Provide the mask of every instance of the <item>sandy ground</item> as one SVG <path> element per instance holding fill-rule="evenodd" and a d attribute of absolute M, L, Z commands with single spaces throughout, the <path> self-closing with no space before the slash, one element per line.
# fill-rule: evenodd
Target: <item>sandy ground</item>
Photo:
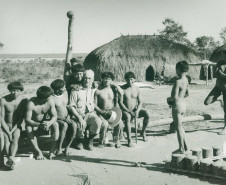
<path fill-rule="evenodd" d="M 226 184 L 223 181 L 196 176 L 172 173 L 164 169 L 164 160 L 170 159 L 172 153 L 178 146 L 176 134 L 169 134 L 169 125 L 150 127 L 147 132 L 149 141 L 145 143 L 138 136 L 138 142 L 133 149 L 126 146 L 126 141 L 122 142 L 122 147 L 118 149 L 110 147 L 106 147 L 102 149 L 96 147 L 94 151 L 80 150 L 71 149 L 71 156 L 59 158 L 55 160 L 36 161 L 35 159 L 29 157 L 31 150 L 30 144 L 25 138 L 20 141 L 20 147 L 17 164 L 15 170 L 11 171 L 5 171 L 0 168 L 0 185 L 36 185 L 44 184 L 48 185 L 52 184 L 56 185 L 85 184 L 86 179 L 95 185 L 142 185 L 151 184 L 155 185 L 162 184 L 174 185 L 189 184 Z M 222 128 L 224 124 L 222 120 L 213 120 L 211 121 L 204 121 L 184 123 L 187 138 L 190 148 L 202 147 L 219 145 L 223 145 L 226 140 L 226 136 L 222 136 L 217 134 Z M 157 86 L 149 83 L 145 84 L 140 84 L 144 102 L 143 106 L 149 110 L 151 115 L 151 120 L 154 120 L 171 117 L 171 111 L 166 103 L 166 99 L 170 94 L 172 86 L 168 85 L 161 86 Z M 213 81 L 209 86 L 205 86 L 203 81 L 196 81 L 190 87 L 190 97 L 187 98 L 187 116 L 194 115 L 199 115 L 204 113 L 217 114 L 223 114 L 221 103 L 217 102 L 208 106 L 203 106 L 203 101 L 215 83 Z M 38 86 L 44 84 L 25 84 L 25 92 L 31 96 L 33 95 Z M 48 138 L 42 137 L 40 141 L 40 146 L 44 151 L 48 146 Z M 0 84 L 0 96 L 7 94 L 6 84 Z M 133 162 L 147 162 L 146 167 L 134 167 Z M 112 138 L 110 133 L 108 133 L 109 140 Z"/>

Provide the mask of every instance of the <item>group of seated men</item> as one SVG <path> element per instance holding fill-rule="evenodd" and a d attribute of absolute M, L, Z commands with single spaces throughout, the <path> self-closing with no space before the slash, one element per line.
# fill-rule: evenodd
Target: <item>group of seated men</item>
<path fill-rule="evenodd" d="M 37 137 L 41 131 L 50 131 L 51 135 L 51 145 L 49 155 L 49 159 L 53 159 L 56 155 L 69 155 L 69 148 L 75 138 L 75 148 L 78 149 L 86 148 L 88 150 L 93 150 L 93 139 L 99 135 L 99 147 L 104 147 L 108 140 L 106 136 L 109 126 L 106 116 L 111 109 L 116 106 L 121 108 L 122 112 L 122 118 L 117 125 L 113 129 L 113 141 L 116 148 L 120 148 L 120 141 L 123 137 L 124 124 L 127 133 L 128 147 L 133 147 L 131 135 L 131 121 L 135 118 L 143 117 L 143 128 L 141 132 L 144 141 L 147 141 L 145 131 L 149 122 L 149 113 L 142 109 L 142 103 L 140 90 L 134 83 L 136 78 L 133 72 L 127 72 L 125 75 L 126 84 L 119 86 L 113 82 L 115 78 L 114 74 L 110 72 L 105 72 L 101 74 L 101 82 L 98 84 L 94 82 L 94 72 L 91 70 L 85 70 L 81 64 L 72 65 L 72 73 L 64 80 L 60 79 L 54 80 L 49 86 L 42 86 L 37 89 L 36 96 L 29 99 L 24 98 L 21 94 L 24 89 L 23 85 L 19 81 L 11 82 L 8 86 L 9 94 L 1 98 L 0 145 L 0 166 L 5 165 L 4 160 L 4 153 L 7 157 L 6 165 L 12 168 L 15 164 L 15 157 L 18 147 L 18 142 L 22 128 L 22 122 L 25 121 L 25 126 L 29 139 L 35 149 L 36 159 L 41 160 L 45 159 L 37 141 Z"/>

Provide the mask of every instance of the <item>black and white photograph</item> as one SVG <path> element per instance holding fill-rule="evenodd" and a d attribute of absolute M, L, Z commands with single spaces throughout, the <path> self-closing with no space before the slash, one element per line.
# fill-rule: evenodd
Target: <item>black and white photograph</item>
<path fill-rule="evenodd" d="M 226 8 L 226 0 L 26 0 L 0 0 L 0 185 L 195 185 L 226 185 Z"/>

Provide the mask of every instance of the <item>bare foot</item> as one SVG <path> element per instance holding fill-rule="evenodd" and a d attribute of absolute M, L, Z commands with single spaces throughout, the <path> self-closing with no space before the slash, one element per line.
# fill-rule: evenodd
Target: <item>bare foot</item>
<path fill-rule="evenodd" d="M 119 140 L 118 140 L 115 145 L 115 148 L 120 148 L 121 146 L 121 144 Z"/>
<path fill-rule="evenodd" d="M 134 145 L 131 139 L 130 141 L 129 139 L 128 143 L 128 147 L 134 147 Z"/>
<path fill-rule="evenodd" d="M 105 146 L 104 141 L 100 141 L 99 145 L 98 143 L 98 148 L 104 148 Z"/>
<path fill-rule="evenodd" d="M 219 133 L 217 134 L 222 135 L 226 135 L 226 127 L 224 127 L 222 131 Z"/>
<path fill-rule="evenodd" d="M 172 154 L 184 154 L 185 151 L 181 149 L 178 149 L 174 151 L 173 150 Z"/>
<path fill-rule="evenodd" d="M 62 149 L 56 151 L 56 156 L 61 156 L 63 153 Z"/>
<path fill-rule="evenodd" d="M 45 160 L 46 159 L 43 155 L 42 153 L 39 153 L 37 157 L 36 156 L 36 160 Z"/>
<path fill-rule="evenodd" d="M 64 153 L 66 156 L 72 155 L 71 154 L 71 150 L 70 152 L 69 147 L 66 147 Z"/>
<path fill-rule="evenodd" d="M 57 156 L 52 153 L 49 154 L 49 159 L 51 160 L 55 158 Z"/>
<path fill-rule="evenodd" d="M 144 131 L 142 134 L 141 132 L 141 137 L 143 137 L 143 141 L 146 142 L 148 141 L 148 137 L 147 139 L 146 134 Z"/>
<path fill-rule="evenodd" d="M 15 166 L 15 163 L 12 158 L 9 158 L 7 162 L 6 161 L 6 165 L 9 169 L 13 170 Z"/>

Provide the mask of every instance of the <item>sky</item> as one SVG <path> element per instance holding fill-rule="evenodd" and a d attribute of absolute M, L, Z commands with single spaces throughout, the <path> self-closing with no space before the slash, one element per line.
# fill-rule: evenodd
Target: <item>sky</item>
<path fill-rule="evenodd" d="M 4 47 L 0 49 L 0 54 L 19 54 L 42 53 L 65 53 L 67 46 L 67 39 L 68 19 L 66 15 L 67 11 L 73 11 L 75 16 L 73 30 L 73 53 L 88 53 L 100 46 L 109 42 L 114 39 L 123 35 L 127 35 L 144 34 L 148 35 L 157 34 L 159 30 L 163 28 L 162 21 L 166 18 L 171 18 L 183 26 L 184 30 L 188 33 L 188 39 L 193 41 L 200 36 L 212 36 L 219 41 L 219 34 L 222 28 L 226 27 L 226 13 L 225 9 L 226 5 L 226 0 L 0 0 L 0 42 L 5 43 Z"/>

